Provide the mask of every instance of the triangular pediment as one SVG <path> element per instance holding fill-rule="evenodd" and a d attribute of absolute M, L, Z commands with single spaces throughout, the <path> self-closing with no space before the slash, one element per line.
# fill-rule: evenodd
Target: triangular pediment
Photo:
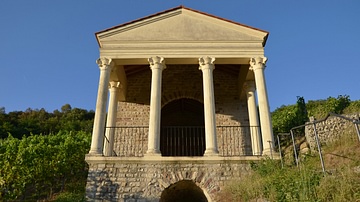
<path fill-rule="evenodd" d="M 149 41 L 168 42 L 166 41 L 179 42 L 184 41 L 188 42 L 195 41 L 212 41 L 216 42 L 233 41 L 255 42 L 265 44 L 268 32 L 243 25 L 206 14 L 183 7 L 180 7 L 147 17 L 128 23 L 121 25 L 96 33 L 96 35 L 101 48 L 103 44 L 121 42 L 129 43 L 134 42 L 138 43 L 142 41 L 145 42 Z"/>

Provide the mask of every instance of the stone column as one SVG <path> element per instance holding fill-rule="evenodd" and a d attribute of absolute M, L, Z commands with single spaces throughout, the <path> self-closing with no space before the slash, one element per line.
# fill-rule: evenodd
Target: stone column
<path fill-rule="evenodd" d="M 98 92 L 95 112 L 94 123 L 93 127 L 91 147 L 89 153 L 89 154 L 94 155 L 103 155 L 103 139 L 105 126 L 106 108 L 108 93 L 108 86 L 111 68 L 113 67 L 113 63 L 111 59 L 105 58 L 99 58 L 96 62 L 100 69 L 100 74 Z"/>
<path fill-rule="evenodd" d="M 151 88 L 150 111 L 149 126 L 148 145 L 148 149 L 146 153 L 149 155 L 161 155 L 160 150 L 160 132 L 161 122 L 160 124 L 161 118 L 161 99 L 162 77 L 162 72 L 166 67 L 165 62 L 163 57 L 152 57 L 148 59 L 152 73 Z"/>
<path fill-rule="evenodd" d="M 259 109 L 261 129 L 263 144 L 263 155 L 269 155 L 274 151 L 270 151 L 274 149 L 274 141 L 272 127 L 271 118 L 268 99 L 266 86 L 264 73 L 265 65 L 267 58 L 265 57 L 258 57 L 254 58 L 250 58 L 250 69 L 254 72 L 258 98 Z"/>
<path fill-rule="evenodd" d="M 253 155 L 261 155 L 262 152 L 261 147 L 261 139 L 259 127 L 259 122 L 258 111 L 256 105 L 255 90 L 256 90 L 255 86 L 255 82 L 252 80 L 250 80 L 245 82 L 244 88 L 246 92 L 247 97 L 247 101 L 249 118 L 250 132 L 251 133 L 252 149 Z"/>
<path fill-rule="evenodd" d="M 114 140 L 116 121 L 117 114 L 118 98 L 120 86 L 120 82 L 116 81 L 111 81 L 109 84 L 109 90 L 110 92 L 109 99 L 108 114 L 106 124 L 106 129 L 105 136 L 106 138 L 104 142 L 104 156 L 112 156 L 113 154 Z"/>
<path fill-rule="evenodd" d="M 216 131 L 215 108 L 214 90 L 213 79 L 213 71 L 215 68 L 214 64 L 215 58 L 207 57 L 199 57 L 199 63 L 200 67 L 199 68 L 202 72 L 203 76 L 204 106 L 205 125 L 206 145 L 206 149 L 204 155 L 210 156 L 211 155 L 218 155 L 217 138 Z"/>

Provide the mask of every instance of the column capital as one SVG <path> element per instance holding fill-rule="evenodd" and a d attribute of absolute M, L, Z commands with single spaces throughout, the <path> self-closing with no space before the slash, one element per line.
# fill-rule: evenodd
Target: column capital
<path fill-rule="evenodd" d="M 117 81 L 110 81 L 109 84 L 109 89 L 117 88 L 121 88 L 122 87 L 121 82 Z"/>
<path fill-rule="evenodd" d="M 163 57 L 155 56 L 156 57 L 152 57 L 148 58 L 148 61 L 150 65 L 151 70 L 152 69 L 156 68 L 157 69 L 162 69 L 160 70 L 166 69 L 165 60 Z"/>
<path fill-rule="evenodd" d="M 254 70 L 252 71 L 259 69 L 265 69 L 265 66 L 267 59 L 266 57 L 253 57 L 255 58 L 250 58 L 250 70 Z"/>
<path fill-rule="evenodd" d="M 96 60 L 96 62 L 98 65 L 101 71 L 102 70 L 108 70 L 106 69 L 113 67 L 114 65 L 114 61 L 113 63 L 112 59 L 106 58 L 100 58 Z"/>
<path fill-rule="evenodd" d="M 214 63 L 215 59 L 216 58 L 207 56 L 205 57 L 200 57 L 199 60 L 199 65 L 200 65 L 199 69 L 202 70 L 208 68 L 213 70 L 214 69 L 215 69 Z"/>

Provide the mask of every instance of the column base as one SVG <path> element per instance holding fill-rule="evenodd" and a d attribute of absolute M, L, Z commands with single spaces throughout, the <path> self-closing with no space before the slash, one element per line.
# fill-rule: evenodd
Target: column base
<path fill-rule="evenodd" d="M 146 156 L 161 156 L 161 152 L 158 150 L 148 150 L 145 155 Z"/>
<path fill-rule="evenodd" d="M 262 156 L 267 157 L 273 159 L 279 159 L 280 157 L 279 153 L 273 150 L 267 149 L 262 152 Z"/>
<path fill-rule="evenodd" d="M 96 150 L 90 150 L 88 154 L 86 155 L 95 156 L 103 156 L 103 153 Z"/>
<path fill-rule="evenodd" d="M 106 152 L 105 151 L 104 156 L 112 156 L 111 152 L 109 153 L 110 152 Z"/>
<path fill-rule="evenodd" d="M 258 151 L 260 152 L 253 152 L 253 156 L 261 156 L 262 155 L 262 151 Z"/>
<path fill-rule="evenodd" d="M 214 149 L 206 149 L 204 153 L 204 156 L 219 156 L 219 154 L 218 150 Z"/>

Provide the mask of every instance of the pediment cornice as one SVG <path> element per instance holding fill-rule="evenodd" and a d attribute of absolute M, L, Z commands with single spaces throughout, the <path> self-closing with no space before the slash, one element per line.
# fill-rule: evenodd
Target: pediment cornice
<path fill-rule="evenodd" d="M 161 42 L 165 43 L 184 42 L 185 44 L 188 42 L 221 43 L 233 41 L 239 43 L 259 43 L 264 47 L 268 34 L 268 32 L 227 20 L 214 16 L 180 6 L 176 8 L 159 13 L 143 18 L 107 29 L 96 33 L 97 39 L 101 48 L 107 47 L 107 45 L 122 44 L 127 45 L 132 44 Z"/>

